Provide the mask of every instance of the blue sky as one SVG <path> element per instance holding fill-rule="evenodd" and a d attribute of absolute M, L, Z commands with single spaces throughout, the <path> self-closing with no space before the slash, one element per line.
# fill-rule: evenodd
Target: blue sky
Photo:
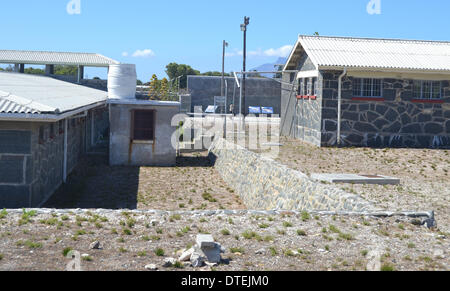
<path fill-rule="evenodd" d="M 0 27 L 1 49 L 43 50 L 89 52 L 97 52 L 125 63 L 136 63 L 140 80 L 147 81 L 154 72 L 161 78 L 165 76 L 164 67 L 171 62 L 185 63 L 201 71 L 221 70 L 222 40 L 226 39 L 230 44 L 226 64 L 226 72 L 242 69 L 242 33 L 239 29 L 245 15 L 251 18 L 248 34 L 248 68 L 275 61 L 279 56 L 283 56 L 295 42 L 298 34 L 312 34 L 317 31 L 322 35 L 443 40 L 450 40 L 450 0 L 381 0 L 381 15 L 370 15 L 365 8 L 370 0 L 270 0 L 189 0 L 156 1 L 152 0 L 81 0 L 81 13 L 70 15 L 65 7 L 71 0 L 0 0 L 2 23 Z M 106 71 L 87 70 L 88 77 L 100 76 L 105 77 Z"/>

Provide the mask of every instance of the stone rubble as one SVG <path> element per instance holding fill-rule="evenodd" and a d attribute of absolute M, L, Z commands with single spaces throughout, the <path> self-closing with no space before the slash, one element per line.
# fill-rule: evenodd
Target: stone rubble
<path fill-rule="evenodd" d="M 170 258 L 165 258 L 164 261 L 163 267 L 166 268 L 172 267 L 172 266 L 176 264 L 177 260 L 173 258 L 168 257 Z"/>
<path fill-rule="evenodd" d="M 189 259 L 193 267 L 197 268 L 202 267 L 206 264 L 206 265 L 211 266 L 216 266 L 222 261 L 221 254 L 227 251 L 219 243 L 215 242 L 213 236 L 201 234 L 197 236 L 196 245 L 192 248 L 184 253 L 179 259 L 186 259 L 189 253 L 191 254 Z"/>
<path fill-rule="evenodd" d="M 91 243 L 89 248 L 92 249 L 97 250 L 102 249 L 100 241 L 96 241 L 92 243 Z"/>
<path fill-rule="evenodd" d="M 148 264 L 150 265 L 146 265 L 145 268 L 146 269 L 151 271 L 155 271 L 158 270 L 157 266 L 154 264 Z"/>

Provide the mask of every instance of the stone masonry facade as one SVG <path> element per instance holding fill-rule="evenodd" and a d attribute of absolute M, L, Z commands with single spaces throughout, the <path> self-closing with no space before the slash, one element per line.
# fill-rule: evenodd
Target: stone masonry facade
<path fill-rule="evenodd" d="M 342 105 L 341 134 L 343 145 L 348 146 L 389 147 L 434 148 L 450 148 L 450 81 L 441 81 L 441 93 L 442 98 L 431 103 L 424 100 L 413 99 L 413 80 L 407 79 L 398 79 L 386 78 L 382 79 L 382 98 L 354 98 L 353 91 L 354 78 L 346 75 L 342 82 Z M 338 93 L 338 78 L 342 71 L 325 71 L 321 73 L 323 79 L 322 106 L 322 129 L 321 146 L 336 146 Z"/>
<path fill-rule="evenodd" d="M 242 147 L 231 143 L 221 138 L 216 138 L 210 149 L 210 158 L 214 162 L 214 166 L 226 183 L 232 187 L 239 195 L 248 209 L 259 210 L 278 210 L 311 211 L 362 212 L 379 211 L 373 205 L 360 197 L 346 192 L 337 187 L 314 181 L 304 174 L 289 168 L 273 160 L 249 151 Z"/>

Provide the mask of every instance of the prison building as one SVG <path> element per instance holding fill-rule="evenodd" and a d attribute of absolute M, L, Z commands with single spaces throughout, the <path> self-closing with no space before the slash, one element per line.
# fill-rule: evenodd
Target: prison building
<path fill-rule="evenodd" d="M 106 106 L 107 92 L 59 80 L 45 76 L 0 72 L 0 208 L 40 207 L 67 178 L 82 156 L 108 137 L 108 111 Z"/>
<path fill-rule="evenodd" d="M 303 140 L 317 146 L 411 147 L 416 148 L 450 148 L 450 42 L 386 39 L 310 36 L 300 35 L 284 67 L 281 103 L 281 134 Z"/>

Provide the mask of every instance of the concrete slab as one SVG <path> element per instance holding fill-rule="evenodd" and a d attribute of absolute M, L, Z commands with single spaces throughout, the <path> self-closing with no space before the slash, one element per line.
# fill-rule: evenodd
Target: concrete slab
<path fill-rule="evenodd" d="M 363 184 L 369 184 L 390 185 L 396 185 L 400 184 L 400 179 L 392 177 L 377 175 L 368 175 L 346 174 L 311 174 L 311 178 L 315 180 L 327 182 L 332 183 L 340 183 Z"/>
<path fill-rule="evenodd" d="M 216 244 L 212 235 L 199 234 L 197 237 L 196 242 L 198 247 L 202 249 L 205 248 L 215 248 L 216 246 Z"/>

